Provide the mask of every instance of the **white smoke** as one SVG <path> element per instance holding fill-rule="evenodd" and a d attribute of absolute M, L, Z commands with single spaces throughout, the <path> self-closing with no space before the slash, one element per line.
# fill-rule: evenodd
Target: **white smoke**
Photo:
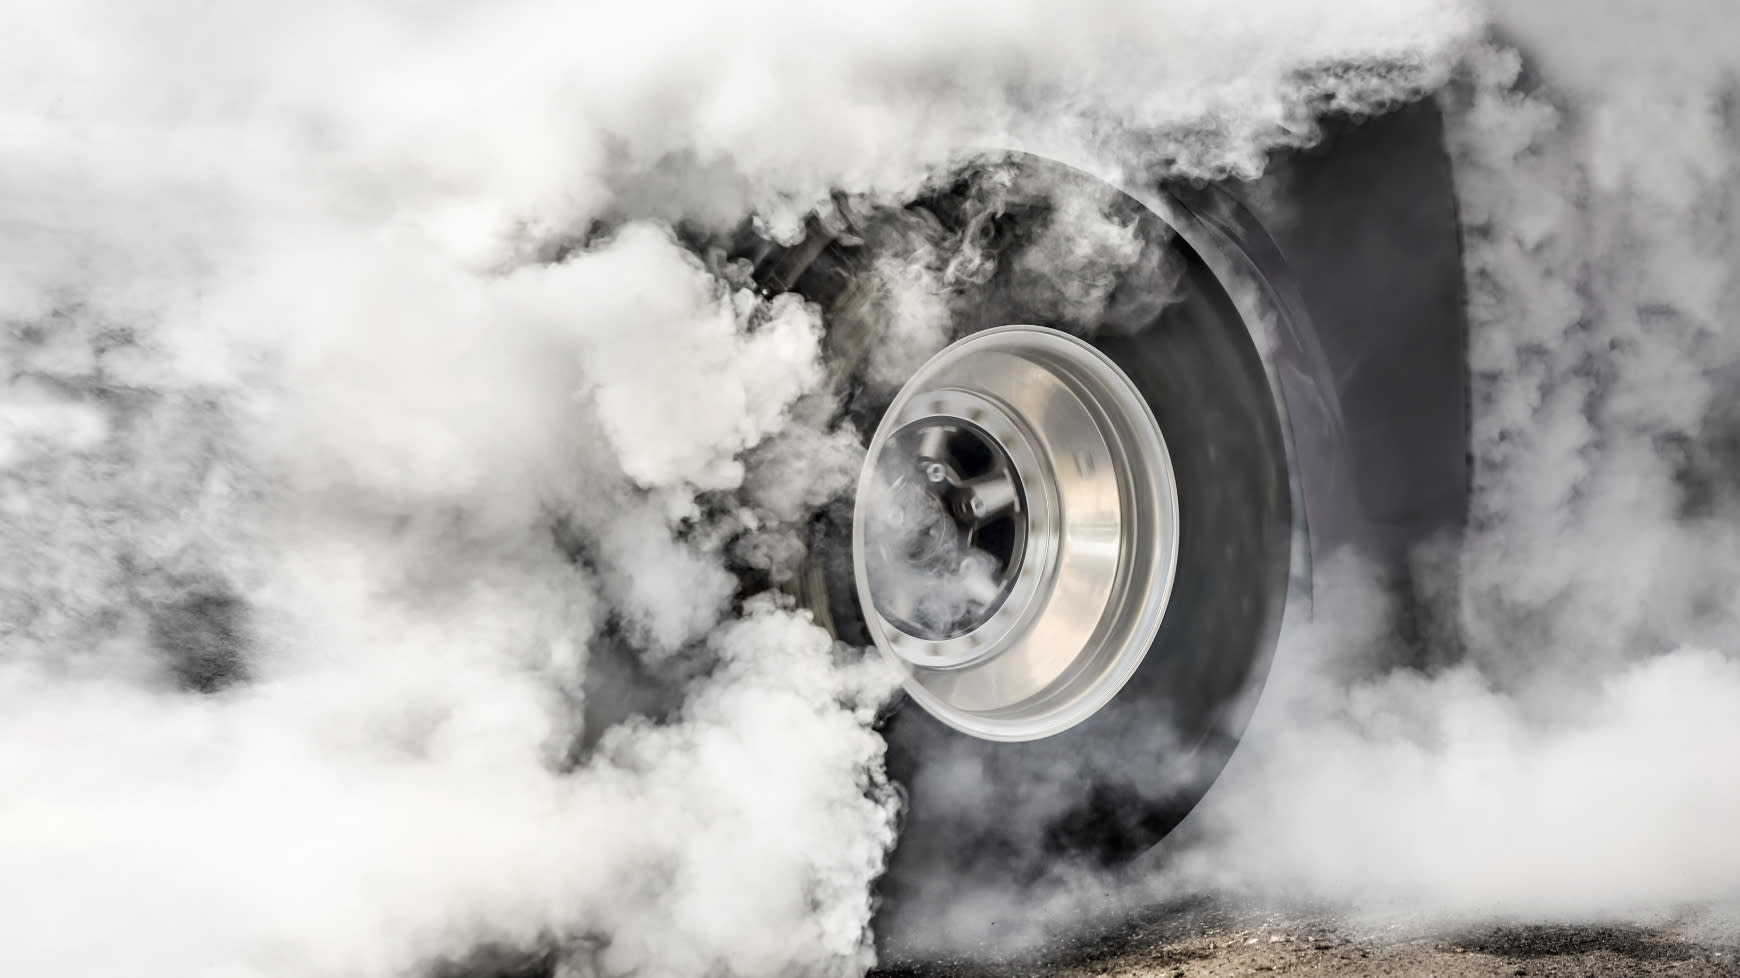
<path fill-rule="evenodd" d="M 766 569 L 792 562 L 792 525 L 850 481 L 853 440 L 814 405 L 827 380 L 815 309 L 726 286 L 672 231 L 719 232 L 753 212 L 767 234 L 789 238 L 833 192 L 899 196 L 963 146 L 1021 144 L 1138 169 L 1165 158 L 1177 172 L 1251 172 L 1268 145 L 1309 140 L 1314 104 L 1379 105 L 1441 82 L 1477 21 L 1468 8 L 1435 0 L 1357 3 L 638 3 L 115 3 L 15 3 L 0 13 L 0 314 L 7 370 L 0 412 L 0 973 L 231 975 L 410 975 L 493 948 L 554 955 L 577 974 L 848 974 L 868 963 L 869 886 L 892 839 L 893 807 L 870 722 L 890 679 L 768 596 L 739 600 L 733 559 Z"/>
<path fill-rule="evenodd" d="M 1740 783 L 1731 774 L 1740 745 L 1740 660 L 1735 642 L 1734 364 L 1740 352 L 1739 126 L 1732 110 L 1740 66 L 1731 43 L 1733 11 L 1708 3 L 1574 5 L 1524 2 L 1498 5 L 1497 26 L 1530 57 L 1500 43 L 1473 52 L 1446 97 L 1462 212 L 1473 329 L 1475 516 L 1461 565 L 1467 661 L 1425 673 L 1408 668 L 1372 676 L 1365 664 L 1390 641 L 1358 607 L 1336 606 L 1287 640 L 1247 746 L 1196 821 L 1205 841 L 1175 861 L 1170 886 L 1208 885 L 1377 910 L 1513 920 L 1708 919 L 1701 934 L 1735 940 L 1732 908 L 1740 898 Z"/>
<path fill-rule="evenodd" d="M 1252 172 L 1266 147 L 1310 139 L 1310 107 L 1331 96 L 1371 105 L 1446 80 L 1477 18 L 1459 3 L 1380 3 L 544 4 L 18 4 L 0 16 L 0 304 L 7 375 L 0 406 L 0 960 L 4 973 L 295 975 L 409 974 L 489 945 L 555 949 L 573 969 L 642 974 L 849 972 L 867 963 L 868 887 L 892 838 L 893 809 L 870 720 L 889 678 L 766 597 L 739 603 L 732 558 L 770 569 L 793 561 L 791 526 L 851 481 L 852 443 L 807 401 L 827 384 L 815 310 L 732 291 L 682 246 L 670 225 L 720 229 L 755 211 L 768 234 L 790 237 L 832 191 L 898 197 L 964 145 L 1020 145 L 1125 171 Z M 1289 642 L 1250 743 L 1166 881 L 1467 915 L 1630 917 L 1740 899 L 1740 791 L 1726 769 L 1739 746 L 1732 378 L 1737 295 L 1735 70 L 1719 4 L 1570 5 L 1536 1 L 1497 11 L 1546 86 L 1529 92 L 1519 57 L 1498 47 L 1468 54 L 1449 105 L 1468 240 L 1476 383 L 1477 520 L 1464 563 L 1471 662 L 1442 672 L 1364 675 L 1367 614 L 1333 607 Z M 584 729 L 583 714 L 642 694 L 597 679 L 620 647 L 664 698 L 607 730 Z M 940 336 L 920 285 L 899 316 L 912 350 L 877 352 L 892 379 Z"/>

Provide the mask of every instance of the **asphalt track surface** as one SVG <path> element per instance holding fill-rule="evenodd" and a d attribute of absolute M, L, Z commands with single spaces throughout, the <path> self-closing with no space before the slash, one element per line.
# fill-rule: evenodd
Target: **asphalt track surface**
<path fill-rule="evenodd" d="M 1209 903 L 1158 909 L 1126 922 L 1110 934 L 1062 943 L 1027 958 L 993 964 L 966 960 L 884 971 L 886 978 L 1205 978 L 1283 975 L 1377 978 L 1381 976 L 1592 978 L 1650 975 L 1740 977 L 1740 934 L 1732 942 L 1696 935 L 1685 925 L 1666 923 L 1650 927 L 1622 924 L 1574 925 L 1432 925 L 1404 917 L 1350 919 L 1306 913 L 1231 909 Z"/>

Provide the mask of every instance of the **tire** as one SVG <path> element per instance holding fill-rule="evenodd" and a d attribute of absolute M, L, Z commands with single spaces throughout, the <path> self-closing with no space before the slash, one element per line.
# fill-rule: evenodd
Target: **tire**
<path fill-rule="evenodd" d="M 1055 735 L 1015 742 L 985 739 L 946 723 L 907 696 L 885 718 L 889 775 L 903 787 L 906 799 L 901 838 L 879 887 L 876 935 L 884 962 L 921 960 L 958 948 L 975 934 L 988 941 L 1038 884 L 1076 868 L 1112 866 L 1151 847 L 1187 814 L 1217 777 L 1242 732 L 1252 690 L 1261 687 L 1286 600 L 1295 520 L 1283 421 L 1263 360 L 1235 304 L 1203 259 L 1140 202 L 1118 195 L 1151 247 L 1143 259 L 1164 264 L 1167 275 L 1131 274 L 1131 283 L 1167 282 L 1175 294 L 1151 321 L 1118 326 L 1068 321 L 1068 311 L 1034 304 L 1039 291 L 1001 270 L 964 305 L 980 314 L 963 331 L 970 335 L 1005 322 L 1059 322 L 1083 337 L 1121 371 L 1152 413 L 1164 440 L 1177 500 L 1176 564 L 1160 624 L 1133 674 L 1096 713 Z M 838 507 L 817 523 L 804 601 L 839 638 L 862 645 L 870 640 L 851 560 L 850 514 Z M 1024 158 L 1018 164 L 1061 184 L 1092 179 L 1047 161 Z M 867 428 L 888 405 L 862 396 L 854 410 Z M 846 255 L 821 260 L 831 282 L 854 260 Z M 1004 228 L 1020 247 L 1021 230 Z"/>
<path fill-rule="evenodd" d="M 1159 632 L 1130 682 L 1098 714 L 1061 734 L 1034 742 L 998 743 L 961 734 L 908 703 L 889 717 L 889 774 L 907 789 L 907 812 L 902 836 L 883 881 L 879 927 L 885 957 L 915 956 L 992 921 L 956 918 L 961 893 L 1000 893 L 1018 898 L 1025 887 L 1074 863 L 1113 866 L 1151 847 L 1190 811 L 1217 777 L 1242 732 L 1242 718 L 1226 715 L 1241 693 L 1260 683 L 1276 639 L 1286 592 L 1292 531 L 1288 473 L 1279 415 L 1256 351 L 1226 295 L 1191 255 L 1192 295 L 1141 335 L 1096 341 L 1142 391 L 1166 438 L 1176 477 L 1180 510 L 1178 571 Z"/>

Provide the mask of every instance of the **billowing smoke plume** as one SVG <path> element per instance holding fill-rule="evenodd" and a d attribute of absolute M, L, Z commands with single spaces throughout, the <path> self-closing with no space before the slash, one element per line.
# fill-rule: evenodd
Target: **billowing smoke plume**
<path fill-rule="evenodd" d="M 1315 110 L 1380 106 L 1448 82 L 1475 326 L 1477 520 L 1463 557 L 1464 663 L 1368 675 L 1391 642 L 1355 596 L 1289 637 L 1251 742 L 1154 884 L 1170 895 L 1207 886 L 1467 915 L 1634 916 L 1738 900 L 1740 666 L 1734 658 L 1737 283 L 1734 72 L 1720 4 L 1503 4 L 1498 26 L 1528 53 L 1468 47 L 1479 13 L 1443 0 L 1367 2 L 551 4 L 17 4 L 0 14 L 0 542 L 0 973 L 400 976 L 487 956 L 550 955 L 576 974 L 851 973 L 868 963 L 869 886 L 894 838 L 896 804 L 870 723 L 892 680 L 762 589 L 796 565 L 805 515 L 851 486 L 861 435 L 833 417 L 820 314 L 797 298 L 758 298 L 694 243 L 748 219 L 787 242 L 847 200 L 899 201 L 967 146 L 1023 146 L 1127 175 L 1254 173 L 1268 147 L 1310 141 Z M 893 345 L 874 354 L 889 383 L 943 339 L 931 279 L 909 265 L 889 270 Z"/>
<path fill-rule="evenodd" d="M 1252 172 L 1268 146 L 1309 141 L 1316 108 L 1377 106 L 1439 85 L 1478 22 L 1461 4 L 1430 2 L 917 3 L 125 3 L 13 3 L 0 16 L 0 313 L 6 367 L 0 407 L 0 973 L 402 976 L 491 956 L 548 955 L 576 974 L 829 974 L 865 966 L 870 884 L 892 842 L 895 806 L 870 722 L 891 681 L 876 661 L 842 648 L 763 588 L 798 560 L 796 523 L 850 486 L 858 436 L 831 416 L 817 310 L 794 298 L 758 298 L 695 244 L 752 216 L 765 235 L 788 241 L 838 194 L 899 200 L 964 145 L 1016 145 L 1099 161 L 1110 171 Z"/>
<path fill-rule="evenodd" d="M 1740 895 L 1740 784 L 1732 770 L 1740 744 L 1740 663 L 1737 633 L 1736 357 L 1740 357 L 1740 124 L 1733 112 L 1740 60 L 1709 33 L 1732 34 L 1733 11 L 1702 3 L 1580 5 L 1526 2 L 1500 5 L 1497 22 L 1507 42 L 1475 51 L 1446 95 L 1462 210 L 1473 330 L 1475 517 L 1461 560 L 1460 622 L 1467 659 L 1370 675 L 1394 638 L 1365 630 L 1378 616 L 1345 605 L 1328 610 L 1284 647 L 1252 737 L 1195 825 L 1207 839 L 1174 861 L 1170 887 L 1208 884 L 1387 911 L 1524 919 L 1676 918 L 1732 941 Z"/>

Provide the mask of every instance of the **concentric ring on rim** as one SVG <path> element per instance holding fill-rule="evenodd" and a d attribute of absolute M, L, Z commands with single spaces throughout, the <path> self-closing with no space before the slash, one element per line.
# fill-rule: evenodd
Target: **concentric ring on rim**
<path fill-rule="evenodd" d="M 858 491 L 853 520 L 853 555 L 858 594 L 870 635 L 880 650 L 904 672 L 906 692 L 930 713 L 956 730 L 991 741 L 1025 741 L 1055 735 L 1087 719 L 1105 705 L 1135 672 L 1156 636 L 1171 592 L 1179 552 L 1177 489 L 1163 435 L 1146 399 L 1120 367 L 1093 346 L 1058 330 L 1014 324 L 972 334 L 934 356 L 900 390 L 872 439 Z M 996 442 L 1024 497 L 1024 546 L 998 606 L 971 630 L 940 640 L 913 633 L 882 614 L 867 565 L 887 547 L 885 511 L 894 504 L 888 473 L 918 460 L 885 457 L 902 447 L 891 436 L 920 421 L 962 420 Z"/>

